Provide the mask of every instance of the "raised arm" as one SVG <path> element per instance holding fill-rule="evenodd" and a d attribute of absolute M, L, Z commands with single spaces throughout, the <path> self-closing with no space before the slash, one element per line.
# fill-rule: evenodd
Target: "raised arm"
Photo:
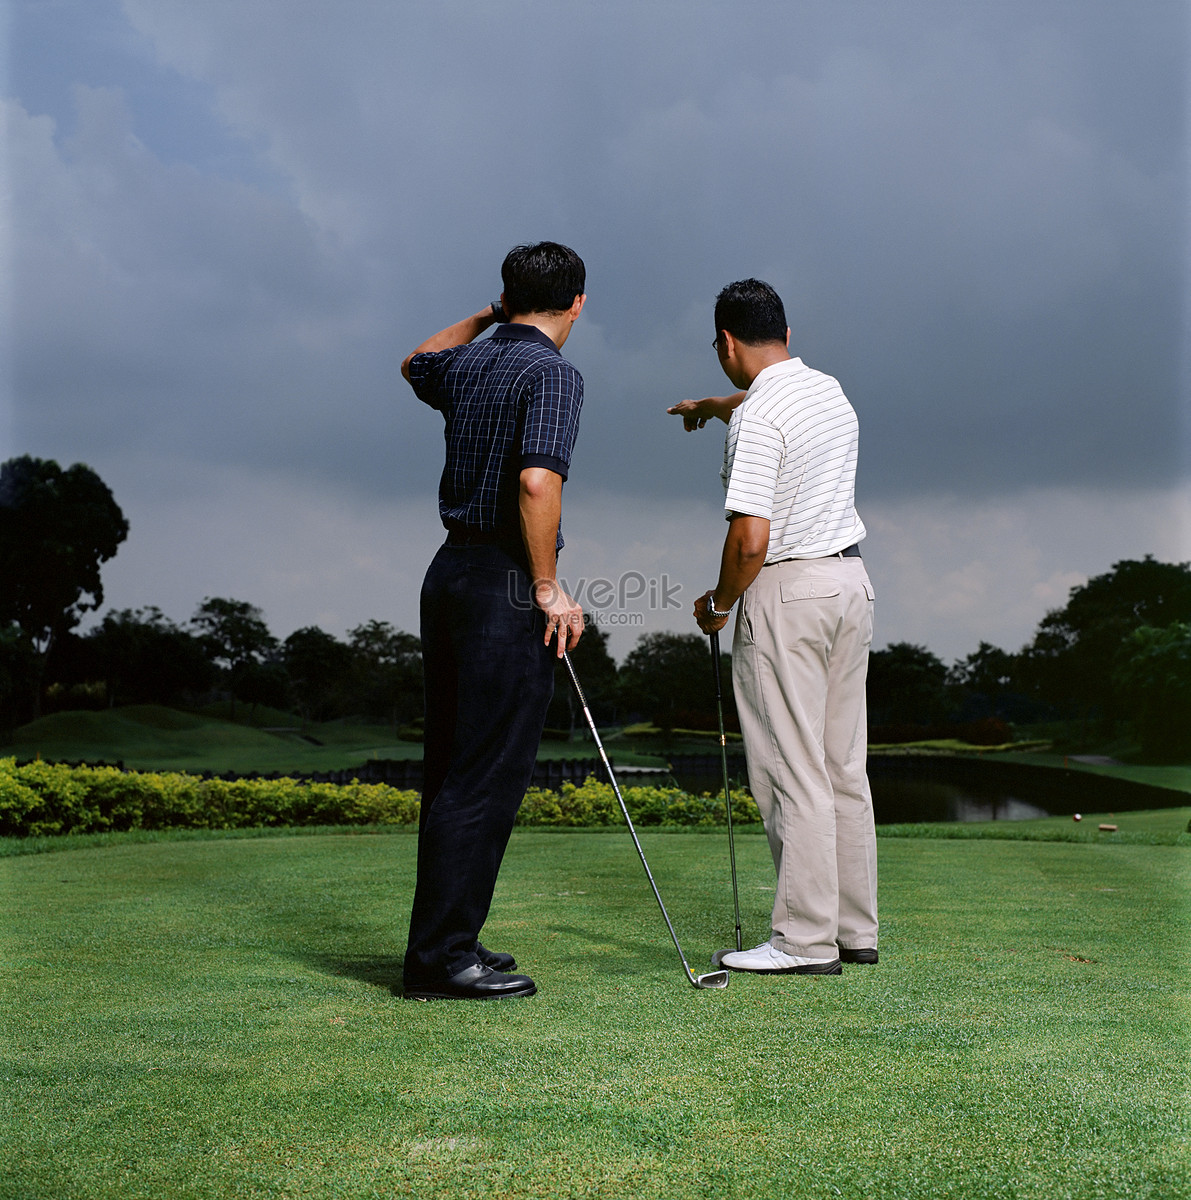
<path fill-rule="evenodd" d="M 409 367 L 411 359 L 417 354 L 434 352 L 469 343 L 485 330 L 502 319 L 496 315 L 493 306 L 489 305 L 479 312 L 452 325 L 431 336 L 414 349 L 403 361 L 401 371 L 404 378 L 409 381 Z"/>
<path fill-rule="evenodd" d="M 727 396 L 707 397 L 699 400 L 687 399 L 666 409 L 669 414 L 683 416 L 684 431 L 692 431 L 702 428 L 710 418 L 718 418 L 726 423 L 730 420 L 732 412 L 744 399 L 746 391 L 739 391 Z"/>

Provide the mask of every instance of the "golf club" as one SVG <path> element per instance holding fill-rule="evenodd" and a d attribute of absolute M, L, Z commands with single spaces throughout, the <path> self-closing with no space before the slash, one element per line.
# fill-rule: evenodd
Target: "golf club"
<path fill-rule="evenodd" d="M 726 807 L 728 840 L 735 921 L 735 950 L 743 950 L 732 817 L 732 801 L 730 789 L 724 720 L 721 678 L 721 663 L 718 632 L 711 632 L 710 642 L 718 720 L 725 803 Z M 714 965 L 719 966 L 723 955 L 730 951 L 720 950 L 712 958 Z"/>
<path fill-rule="evenodd" d="M 562 657 L 597 747 L 638 854 L 689 981 L 696 989 L 727 988 L 729 979 L 728 972 L 723 970 L 697 975 L 692 970 L 682 950 L 637 836 L 627 808 L 592 716 L 585 696 L 568 653 L 564 650 Z"/>

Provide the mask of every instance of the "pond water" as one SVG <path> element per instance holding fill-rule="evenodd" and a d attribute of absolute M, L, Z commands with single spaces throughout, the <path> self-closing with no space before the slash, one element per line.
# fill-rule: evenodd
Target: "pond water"
<path fill-rule="evenodd" d="M 869 770 L 876 819 L 879 824 L 956 821 L 1020 820 L 1085 812 L 1114 812 L 1186 805 L 1186 794 L 1079 771 L 972 758 L 870 755 Z M 722 768 L 718 757 L 675 759 L 673 777 L 680 787 L 695 792 L 722 793 Z M 728 771 L 733 783 L 748 780 L 743 757 L 731 756 Z"/>
<path fill-rule="evenodd" d="M 992 785 L 982 788 L 970 781 L 961 785 L 932 780 L 915 780 L 884 778 L 878 776 L 870 779 L 876 821 L 881 824 L 940 821 L 962 821 L 1022 820 L 1057 815 L 1042 805 L 1004 791 L 1000 786 Z"/>
<path fill-rule="evenodd" d="M 880 824 L 927 822 L 1014 820 L 1030 819 L 1054 815 L 1048 808 L 995 786 L 981 788 L 969 782 L 962 785 L 934 780 L 892 779 L 870 776 L 876 822 Z M 676 771 L 673 775 L 675 782 L 686 791 L 722 794 L 722 773 Z M 731 774 L 733 785 L 745 779 L 744 772 Z"/>
<path fill-rule="evenodd" d="M 1112 813 L 1188 805 L 1188 793 L 1131 782 L 1074 768 L 1065 769 L 977 756 L 873 754 L 867 760 L 876 818 L 879 824 L 955 821 L 1019 820 L 1081 813 Z M 689 792 L 722 795 L 722 765 L 718 754 L 672 755 L 671 770 L 616 765 L 617 780 L 623 785 L 675 783 Z M 371 760 L 362 767 L 318 777 L 336 781 L 384 782 L 396 787 L 421 788 L 421 761 L 397 761 Z M 538 760 L 533 785 L 555 789 L 567 780 L 580 783 L 590 775 L 604 778 L 599 759 L 585 758 Z M 729 776 L 733 783 L 748 781 L 744 757 L 740 753 L 729 756 Z"/>

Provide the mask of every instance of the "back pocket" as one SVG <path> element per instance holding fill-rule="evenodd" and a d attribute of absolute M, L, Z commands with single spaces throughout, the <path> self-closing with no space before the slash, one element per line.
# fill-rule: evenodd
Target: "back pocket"
<path fill-rule="evenodd" d="M 783 603 L 838 597 L 841 593 L 841 586 L 833 580 L 807 578 L 805 579 L 783 581 L 781 585 L 781 599 Z"/>

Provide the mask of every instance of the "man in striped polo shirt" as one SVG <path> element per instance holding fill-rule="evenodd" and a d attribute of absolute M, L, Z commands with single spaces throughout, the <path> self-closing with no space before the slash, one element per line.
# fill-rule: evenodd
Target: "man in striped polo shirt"
<path fill-rule="evenodd" d="M 859 429 L 855 413 L 836 381 L 791 356 L 784 307 L 773 287 L 753 278 L 729 285 L 717 296 L 715 349 L 726 376 L 741 392 L 672 406 L 689 431 L 716 415 L 728 423 L 723 472 L 728 526 L 717 585 L 695 602 L 694 615 L 704 633 L 718 632 L 740 600 L 732 651 L 733 681 L 745 746 L 750 784 L 763 818 L 777 872 L 771 938 L 752 949 L 722 955 L 722 964 L 733 970 L 785 974 L 840 974 L 842 962 L 877 963 L 876 846 L 871 796 L 867 779 L 865 678 L 873 630 L 873 590 L 856 544 L 866 535 L 853 501 Z"/>

